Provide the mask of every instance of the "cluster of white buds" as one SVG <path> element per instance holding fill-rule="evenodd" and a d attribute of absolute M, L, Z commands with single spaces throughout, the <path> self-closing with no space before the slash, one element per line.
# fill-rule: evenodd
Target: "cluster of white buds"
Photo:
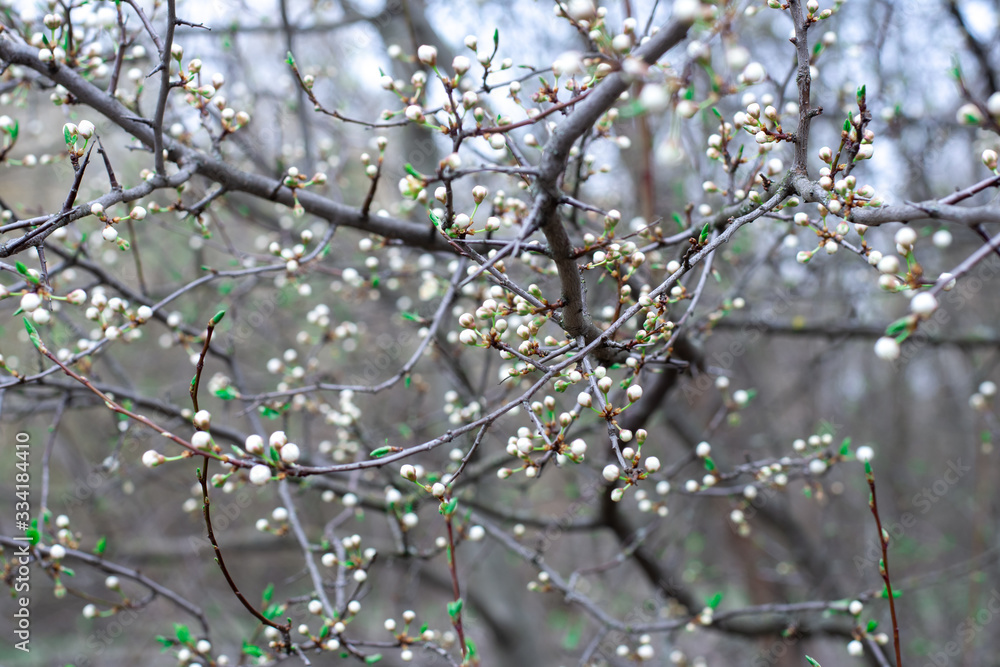
<path fill-rule="evenodd" d="M 989 405 L 989 399 L 993 398 L 997 393 L 997 385 L 991 381 L 984 381 L 978 386 L 978 391 L 972 394 L 969 399 L 969 405 L 975 410 L 980 411 L 988 409 Z"/>

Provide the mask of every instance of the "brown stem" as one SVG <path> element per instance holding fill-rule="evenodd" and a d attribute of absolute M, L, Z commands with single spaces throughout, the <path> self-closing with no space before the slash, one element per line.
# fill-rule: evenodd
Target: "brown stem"
<path fill-rule="evenodd" d="M 461 601 L 461 595 L 460 586 L 458 578 L 456 554 L 454 535 L 451 515 L 446 515 L 446 521 L 448 537 L 448 554 L 449 568 L 451 575 L 454 599 L 457 603 Z M 465 641 L 461 607 L 453 617 L 453 623 L 460 642 L 463 660 L 467 657 L 468 648 Z"/>
<path fill-rule="evenodd" d="M 888 535 L 883 530 L 878 510 L 877 503 L 874 474 L 870 464 L 866 461 L 866 477 L 870 490 L 870 500 L 869 504 L 877 526 L 882 553 L 882 561 L 880 571 L 885 584 L 890 610 L 893 628 L 893 636 L 897 667 L 902 667 L 899 633 L 899 628 L 893 593 L 890 579 L 888 561 Z"/>
<path fill-rule="evenodd" d="M 34 341 L 39 352 L 48 358 L 72 378 L 86 387 L 97 396 L 102 399 L 106 407 L 116 413 L 121 414 L 144 425 L 185 448 L 191 453 L 207 456 L 228 462 L 232 462 L 232 458 L 227 455 L 207 454 L 194 447 L 191 443 L 168 431 L 146 417 L 135 413 L 119 404 L 99 389 L 85 377 L 78 374 L 60 360 L 38 339 L 36 334 Z"/>
<path fill-rule="evenodd" d="M 190 389 L 190 394 L 195 413 L 199 410 L 197 393 L 199 389 L 201 376 L 204 368 L 204 362 L 210 347 L 211 340 L 215 326 L 221 319 L 225 311 L 221 311 L 209 321 L 203 346 L 196 367 L 196 373 L 192 381 Z"/>
<path fill-rule="evenodd" d="M 808 152 L 810 123 L 812 116 L 810 106 L 810 90 L 811 86 L 810 57 L 807 34 L 810 23 L 809 19 L 803 15 L 801 0 L 789 0 L 789 8 L 794 25 L 797 62 L 796 82 L 798 89 L 799 119 L 796 133 L 793 169 L 803 174 L 807 174 L 808 168 Z"/>
<path fill-rule="evenodd" d="M 203 511 L 208 537 L 214 549 L 217 562 L 226 580 L 234 594 L 248 611 L 262 623 L 276 629 L 282 634 L 285 647 L 290 651 L 292 646 L 289 634 L 290 630 L 290 624 L 279 625 L 267 618 L 250 603 L 241 592 L 229 572 L 213 530 L 210 511 L 210 501 L 207 481 L 208 477 L 207 472 L 209 458 L 206 454 L 203 465 L 198 471 L 198 478 L 203 492 Z"/>

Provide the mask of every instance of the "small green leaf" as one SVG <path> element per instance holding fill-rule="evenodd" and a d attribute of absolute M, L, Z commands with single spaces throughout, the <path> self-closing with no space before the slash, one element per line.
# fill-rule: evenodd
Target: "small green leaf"
<path fill-rule="evenodd" d="M 165 637 L 161 635 L 154 636 L 156 642 L 160 643 L 163 647 L 162 652 L 168 649 L 173 646 L 174 640 Z"/>
<path fill-rule="evenodd" d="M 97 541 L 93 550 L 96 555 L 101 555 L 105 552 L 107 544 L 107 540 L 106 536 L 101 536 Z"/>
<path fill-rule="evenodd" d="M 293 55 L 291 51 L 288 51 L 286 57 L 286 63 L 290 66 L 294 67 L 296 63 Z"/>
<path fill-rule="evenodd" d="M 446 502 L 442 502 L 439 508 L 440 513 L 445 516 L 449 516 L 453 514 L 457 508 L 458 502 L 458 498 L 452 498 Z"/>
<path fill-rule="evenodd" d="M 706 457 L 704 460 L 704 468 L 710 472 L 715 470 L 716 466 L 713 461 L 711 457 Z"/>
<path fill-rule="evenodd" d="M 447 604 L 447 610 L 450 617 L 454 619 L 460 614 L 463 606 L 463 599 L 459 598 L 458 600 L 452 601 Z"/>
<path fill-rule="evenodd" d="M 811 657 L 807 655 L 805 656 L 807 660 L 812 667 L 821 667 L 820 663 Z"/>
<path fill-rule="evenodd" d="M 681 230 L 685 229 L 685 224 L 680 214 L 676 212 L 672 213 L 672 217 L 678 226 Z"/>
<path fill-rule="evenodd" d="M 31 322 L 27 317 L 23 317 L 24 324 L 30 338 L 32 342 L 36 347 L 36 348 L 41 346 L 41 341 L 37 331 L 34 326 Z"/>
<path fill-rule="evenodd" d="M 270 420 L 278 419 L 281 413 L 267 406 L 260 406 L 259 411 L 262 416 Z"/>
<path fill-rule="evenodd" d="M 214 315 L 211 321 L 211 325 L 216 325 L 222 320 L 225 315 L 226 311 L 225 310 L 221 310 Z"/>
<path fill-rule="evenodd" d="M 19 261 L 18 260 L 15 264 L 16 271 L 23 276 L 29 275 L 26 265 Z"/>
<path fill-rule="evenodd" d="M 227 386 L 223 388 L 216 390 L 214 393 L 215 396 L 223 400 L 231 400 L 236 398 L 236 393 L 235 389 L 231 386 Z"/>
<path fill-rule="evenodd" d="M 273 596 L 275 588 L 273 583 L 269 583 L 265 589 L 262 594 L 262 600 L 265 604 L 270 602 Z"/>
<path fill-rule="evenodd" d="M 34 527 L 25 530 L 25 536 L 29 538 L 30 541 L 33 546 L 38 544 L 40 540 L 40 533 L 38 529 Z"/>
<path fill-rule="evenodd" d="M 435 227 L 440 227 L 441 223 L 440 218 L 432 211 L 428 211 L 429 218 Z"/>
<path fill-rule="evenodd" d="M 721 602 L 723 598 L 723 592 L 717 592 L 707 600 L 707 606 L 715 610 Z"/>
<path fill-rule="evenodd" d="M 373 654 L 365 657 L 365 664 L 373 664 L 379 662 L 382 658 L 382 654 Z"/>
<path fill-rule="evenodd" d="M 873 619 L 869 620 L 866 628 L 866 632 L 871 633 L 876 629 L 878 625 L 878 621 Z"/>
<path fill-rule="evenodd" d="M 840 453 L 842 456 L 846 456 L 849 454 L 851 442 L 851 437 L 846 437 L 842 442 L 840 449 Z"/>
<path fill-rule="evenodd" d="M 423 175 L 414 168 L 409 162 L 404 165 L 404 170 L 410 175 L 418 179 L 423 180 Z"/>
<path fill-rule="evenodd" d="M 910 324 L 910 318 L 907 316 L 896 320 L 889 325 L 886 330 L 886 336 L 893 337 L 907 329 Z"/>
<path fill-rule="evenodd" d="M 499 36 L 499 30 L 495 29 L 494 35 L 493 37 L 493 41 L 495 49 L 498 48 Z"/>
<path fill-rule="evenodd" d="M 390 446 L 384 446 L 386 447 L 381 447 L 374 450 L 370 453 L 371 458 L 380 458 L 388 454 L 393 452 L 395 448 Z"/>
<path fill-rule="evenodd" d="M 710 231 L 710 223 L 706 223 L 700 233 L 699 238 L 699 243 L 704 243 L 707 241 Z"/>
<path fill-rule="evenodd" d="M 242 653 L 249 656 L 258 658 L 264 656 L 264 651 L 255 645 L 251 644 L 244 640 L 242 648 Z"/>
<path fill-rule="evenodd" d="M 177 638 L 180 643 L 185 644 L 191 641 L 191 636 L 189 628 L 185 625 L 175 623 L 174 626 L 175 634 Z"/>
<path fill-rule="evenodd" d="M 421 320 L 417 314 L 405 311 L 400 314 L 402 318 L 408 321 L 414 322 L 418 322 Z"/>

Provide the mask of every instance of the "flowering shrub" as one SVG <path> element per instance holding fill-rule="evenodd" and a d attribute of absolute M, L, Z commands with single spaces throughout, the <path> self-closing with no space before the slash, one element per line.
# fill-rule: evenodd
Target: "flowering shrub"
<path fill-rule="evenodd" d="M 532 3 L 466 8 L 470 16 L 444 16 L 445 8 L 390 1 L 378 15 L 354 7 L 279 3 L 279 17 L 255 24 L 237 6 L 127 2 L 7 6 L 0 38 L 2 297 L 8 315 L 0 339 L 4 417 L 31 440 L 31 519 L 0 535 L 13 593 L 11 549 L 29 539 L 37 638 L 79 634 L 92 639 L 48 649 L 43 663 L 94 664 L 104 658 L 192 666 L 348 660 L 364 664 L 744 664 L 840 664 L 859 656 L 884 664 L 997 647 L 984 577 L 964 580 L 962 604 L 924 589 L 960 576 L 941 568 L 935 530 L 962 540 L 961 576 L 984 566 L 993 535 L 984 492 L 995 427 L 993 369 L 976 355 L 997 345 L 993 316 L 1000 209 L 987 199 L 999 184 L 1000 102 L 990 51 L 958 4 L 948 16 L 960 57 L 936 79 L 900 55 L 909 45 L 883 3 L 831 1 L 609 3 L 569 0 L 544 17 Z M 922 79 L 906 90 L 893 83 L 897 71 Z M 910 7 L 902 26 L 927 20 Z"/>

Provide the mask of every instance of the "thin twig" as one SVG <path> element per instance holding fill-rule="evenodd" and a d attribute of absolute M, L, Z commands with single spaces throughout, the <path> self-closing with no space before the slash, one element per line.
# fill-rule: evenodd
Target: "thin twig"
<path fill-rule="evenodd" d="M 898 620 L 890 578 L 888 560 L 888 548 L 890 537 L 887 532 L 883 530 L 877 504 L 874 472 L 869 461 L 865 461 L 865 474 L 870 490 L 869 506 L 876 522 L 881 547 L 882 557 L 879 567 L 879 571 L 884 581 L 889 604 L 893 628 L 893 636 L 896 659 L 896 667 L 902 667 Z"/>

